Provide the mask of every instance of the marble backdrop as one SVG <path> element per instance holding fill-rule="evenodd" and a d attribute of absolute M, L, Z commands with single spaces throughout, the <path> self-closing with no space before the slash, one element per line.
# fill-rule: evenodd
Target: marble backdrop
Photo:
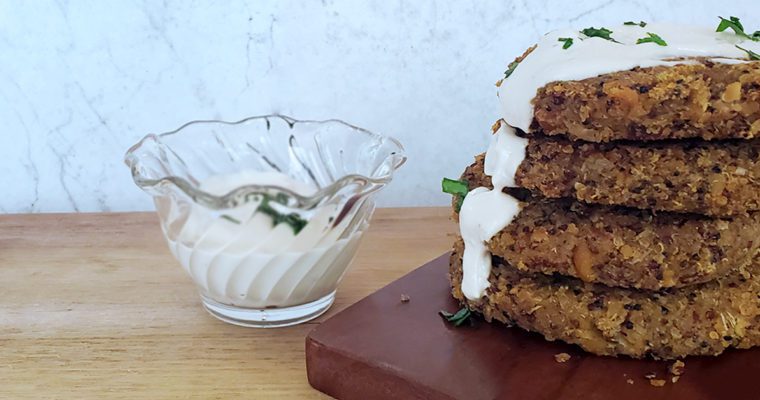
<path fill-rule="evenodd" d="M 441 176 L 456 176 L 475 154 L 486 148 L 491 124 L 500 116 L 493 83 L 501 76 L 506 64 L 544 33 L 555 28 L 613 24 L 628 20 L 668 20 L 717 25 L 717 16 L 739 15 L 749 28 L 760 28 L 760 8 L 755 0 L 716 1 L 538 1 L 415 1 L 411 0 L 343 1 L 131 1 L 1 0 L 0 5 L 0 175 L 0 212 L 116 211 L 153 209 L 149 197 L 135 187 L 121 159 L 126 149 L 147 133 L 171 130 L 192 119 L 233 119 L 275 112 L 308 119 L 338 118 L 402 140 L 410 158 L 391 186 L 380 197 L 381 206 L 445 205 L 449 198 L 438 191 Z"/>

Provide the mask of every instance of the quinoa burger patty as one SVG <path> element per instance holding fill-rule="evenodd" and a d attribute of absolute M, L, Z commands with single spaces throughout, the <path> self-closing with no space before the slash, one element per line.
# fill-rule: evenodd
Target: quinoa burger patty
<path fill-rule="evenodd" d="M 528 196 L 522 204 L 522 210 L 507 226 L 491 238 L 487 246 L 492 255 L 503 258 L 505 262 L 522 271 L 549 274 L 557 273 L 610 286 L 654 290 L 692 285 L 721 277 L 749 263 L 760 246 L 760 213 L 745 214 L 725 219 L 712 218 L 694 214 L 660 213 L 623 207 L 589 205 L 569 199 L 550 199 Z M 466 169 L 461 179 L 468 181 L 470 190 L 480 186 L 490 187 L 490 180 L 483 172 L 479 164 L 475 163 Z"/>
<path fill-rule="evenodd" d="M 753 263 L 717 280 L 691 287 L 654 292 L 625 289 L 613 289 L 602 285 L 585 283 L 577 279 L 537 274 L 523 274 L 496 256 L 489 280 L 491 285 L 486 291 L 486 296 L 476 301 L 466 300 L 461 291 L 463 241 L 457 240 L 451 257 L 450 272 L 453 296 L 471 309 L 480 313 L 490 322 L 496 320 L 542 334 L 549 340 L 559 340 L 578 345 L 587 351 L 600 355 L 625 355 L 637 358 L 647 357 L 670 359 L 693 355 L 717 355 L 730 347 L 747 348 L 760 344 L 760 263 Z"/>
<path fill-rule="evenodd" d="M 697 213 L 714 216 L 730 216 L 760 209 L 760 140 L 707 142 L 699 140 L 673 141 L 650 143 L 608 143 L 604 144 L 573 142 L 563 139 L 541 137 L 531 139 L 526 149 L 526 157 L 515 175 L 518 186 L 539 192 L 547 197 L 573 197 L 589 203 L 620 205 L 652 210 Z"/>
<path fill-rule="evenodd" d="M 697 59 L 695 64 L 641 68 L 611 73 L 581 80 L 552 82 L 539 89 L 533 101 L 534 118 L 530 131 L 551 135 L 563 135 L 573 140 L 604 142 L 615 140 L 638 140 L 643 141 L 669 139 L 700 138 L 707 140 L 735 138 L 747 139 L 760 136 L 760 62 L 728 63 L 715 63 L 705 59 Z"/>
<path fill-rule="evenodd" d="M 541 136 L 529 138 L 524 158 L 515 174 L 515 184 L 551 198 L 570 197 L 589 203 L 626 206 L 635 208 L 700 214 L 722 217 L 760 210 L 760 139 L 741 141 L 736 140 L 707 142 L 699 140 L 664 141 L 647 143 L 625 142 L 603 143 L 572 142 L 566 139 Z M 484 159 L 482 154 L 476 157 L 476 168 L 482 172 Z"/>

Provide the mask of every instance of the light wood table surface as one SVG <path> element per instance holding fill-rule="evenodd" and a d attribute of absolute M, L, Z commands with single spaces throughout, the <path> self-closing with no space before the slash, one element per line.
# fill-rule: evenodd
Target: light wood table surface
<path fill-rule="evenodd" d="M 304 338 L 308 332 L 325 319 L 449 249 L 455 229 L 448 208 L 378 209 L 357 255 L 338 291 L 336 302 L 327 314 L 304 325 L 277 329 L 255 329 L 233 326 L 217 320 L 204 311 L 193 284 L 170 254 L 161 234 L 156 215 L 149 213 L 0 215 L 0 399 L 104 399 L 174 398 L 217 399 L 326 398 L 307 384 L 304 356 Z"/>

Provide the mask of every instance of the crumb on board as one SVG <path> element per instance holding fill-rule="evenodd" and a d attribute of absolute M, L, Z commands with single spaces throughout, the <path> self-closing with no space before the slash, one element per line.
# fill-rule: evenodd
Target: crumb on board
<path fill-rule="evenodd" d="M 406 294 L 401 294 L 400 299 L 401 303 L 408 303 L 410 301 L 410 297 Z"/>
<path fill-rule="evenodd" d="M 668 367 L 668 372 L 670 376 L 670 381 L 674 383 L 678 382 L 685 369 L 685 364 L 682 360 L 677 360 Z M 643 376 L 648 379 L 650 384 L 655 387 L 663 387 L 667 383 L 668 379 L 657 379 L 657 374 L 654 372 L 648 372 Z M 629 379 L 627 382 L 630 384 L 633 384 L 633 380 Z"/>
<path fill-rule="evenodd" d="M 631 385 L 635 384 L 634 383 L 634 380 L 629 378 L 629 379 L 626 380 L 627 383 Z"/>
<path fill-rule="evenodd" d="M 685 363 L 680 360 L 677 360 L 670 366 L 669 371 L 675 377 L 682 375 L 684 371 L 685 367 Z"/>
<path fill-rule="evenodd" d="M 566 353 L 562 352 L 564 353 L 559 353 L 554 355 L 556 362 L 560 363 L 564 363 L 571 359 L 571 356 L 567 353 Z"/>
<path fill-rule="evenodd" d="M 650 379 L 649 381 L 651 385 L 657 387 L 661 387 L 665 385 L 666 384 L 666 380 L 662 379 Z"/>
<path fill-rule="evenodd" d="M 651 385 L 655 387 L 661 387 L 665 385 L 667 381 L 664 379 L 657 379 L 657 376 L 655 372 L 650 372 L 646 374 L 645 373 L 644 377 L 649 380 L 650 385 Z"/>

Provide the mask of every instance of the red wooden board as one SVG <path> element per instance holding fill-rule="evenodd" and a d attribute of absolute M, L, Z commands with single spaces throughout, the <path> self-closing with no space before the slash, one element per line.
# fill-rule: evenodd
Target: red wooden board
<path fill-rule="evenodd" d="M 540 399 L 691 400 L 716 399 L 760 399 L 760 349 L 730 351 L 718 357 L 692 357 L 685 360 L 685 371 L 677 383 L 672 383 L 667 374 L 669 362 L 593 356 L 576 347 L 558 342 L 547 342 L 539 335 L 478 320 L 473 327 L 454 327 L 444 322 L 438 314 L 439 309 L 454 311 L 460 307 L 450 296 L 447 278 L 448 255 L 444 255 L 419 268 L 336 315 L 313 330 L 306 338 L 306 360 L 309 381 L 314 388 L 339 399 L 503 399 L 526 400 Z M 653 387 L 644 376 L 652 371 L 669 382 L 663 387 Z M 557 363 L 554 356 L 563 351 L 573 356 L 567 363 Z M 401 294 L 409 295 L 410 302 L 401 302 Z"/>

